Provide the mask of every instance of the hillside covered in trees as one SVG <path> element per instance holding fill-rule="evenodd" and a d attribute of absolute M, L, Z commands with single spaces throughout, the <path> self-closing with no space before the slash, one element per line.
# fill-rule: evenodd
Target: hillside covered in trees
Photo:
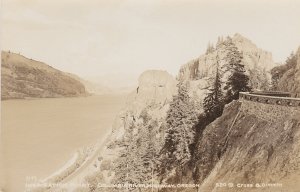
<path fill-rule="evenodd" d="M 68 74 L 53 68 L 47 64 L 27 58 L 21 55 L 10 52 L 2 51 L 1 56 L 1 96 L 2 100 L 9 99 L 34 98 L 62 97 L 69 97 L 82 96 L 87 95 L 84 85 L 79 81 L 75 79 Z"/>

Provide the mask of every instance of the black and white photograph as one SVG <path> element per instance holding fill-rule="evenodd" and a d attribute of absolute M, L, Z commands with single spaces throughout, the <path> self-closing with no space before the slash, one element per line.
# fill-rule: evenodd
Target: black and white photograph
<path fill-rule="evenodd" d="M 0 159 L 0 192 L 300 192 L 300 0 L 4 0 L 0 0 L 1 98 Z"/>

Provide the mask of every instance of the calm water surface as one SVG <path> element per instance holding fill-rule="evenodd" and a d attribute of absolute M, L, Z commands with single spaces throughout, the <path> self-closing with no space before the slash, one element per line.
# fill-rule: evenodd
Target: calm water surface
<path fill-rule="evenodd" d="M 96 96 L 77 98 L 62 98 L 46 99 L 24 100 L 11 100 L 2 102 L 1 117 L 1 139 L 3 150 L 2 160 L 3 166 L 0 171 L 5 180 L 1 181 L 5 184 L 5 191 L 10 192 L 18 192 L 24 190 L 25 180 L 27 176 L 34 176 L 40 178 L 44 178 L 58 169 L 65 163 L 78 148 L 92 144 L 99 140 L 103 140 L 105 135 L 109 132 L 114 119 L 124 104 L 124 96 L 115 96 L 110 95 L 106 96 Z"/>

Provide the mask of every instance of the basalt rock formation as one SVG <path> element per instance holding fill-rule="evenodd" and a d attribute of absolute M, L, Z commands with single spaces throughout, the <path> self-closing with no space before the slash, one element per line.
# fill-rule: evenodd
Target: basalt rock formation
<path fill-rule="evenodd" d="M 153 70 L 149 70 L 141 74 L 138 80 L 139 83 L 137 88 L 128 96 L 127 100 L 126 105 L 120 114 L 117 116 L 113 126 L 113 130 L 112 137 L 119 135 L 118 138 L 124 137 L 124 134 L 132 124 L 139 124 L 142 120 L 141 114 L 144 112 L 147 112 L 151 119 L 156 120 L 161 122 L 165 117 L 168 108 L 173 95 L 176 94 L 177 89 L 176 86 L 177 83 L 173 76 L 165 71 Z M 118 140 L 117 138 L 114 139 Z"/>

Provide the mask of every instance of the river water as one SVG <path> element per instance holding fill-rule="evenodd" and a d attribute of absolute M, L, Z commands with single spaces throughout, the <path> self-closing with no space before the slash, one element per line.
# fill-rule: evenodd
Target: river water
<path fill-rule="evenodd" d="M 2 102 L 1 117 L 1 139 L 3 152 L 1 158 L 2 165 L 0 172 L 2 179 L 2 184 L 4 187 L 4 191 L 11 192 L 15 192 L 24 191 L 26 178 L 33 177 L 42 179 L 54 172 L 65 164 L 77 149 L 105 139 L 104 137 L 110 130 L 115 117 L 124 105 L 125 100 L 123 95 L 107 95 L 103 96 L 95 96 L 75 98 L 55 98 L 43 99 L 21 100 L 10 100 Z"/>

